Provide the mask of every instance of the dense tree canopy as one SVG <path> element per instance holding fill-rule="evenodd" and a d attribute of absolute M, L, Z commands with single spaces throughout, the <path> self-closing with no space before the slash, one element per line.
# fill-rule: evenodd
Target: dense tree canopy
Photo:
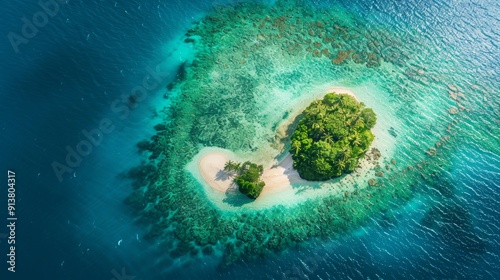
<path fill-rule="evenodd" d="M 306 109 L 298 125 L 291 138 L 291 152 L 294 163 L 294 167 L 302 178 L 308 180 L 327 180 L 353 171 L 358 164 L 358 160 L 362 157 L 372 143 L 374 136 L 370 130 L 375 125 L 376 116 L 372 109 L 365 107 L 364 103 L 359 103 L 352 95 L 329 93 L 323 99 L 312 102 Z"/>
<path fill-rule="evenodd" d="M 248 161 L 242 164 L 232 161 L 228 161 L 225 165 L 224 170 L 229 173 L 233 173 L 236 174 L 234 181 L 238 186 L 239 191 L 252 199 L 256 199 L 260 194 L 265 184 L 265 183 L 259 179 L 263 172 L 263 166 L 252 163 Z"/>

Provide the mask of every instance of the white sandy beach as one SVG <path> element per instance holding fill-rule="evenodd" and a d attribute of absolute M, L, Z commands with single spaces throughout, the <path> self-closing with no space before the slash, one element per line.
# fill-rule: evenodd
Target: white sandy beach
<path fill-rule="evenodd" d="M 197 166 L 198 172 L 204 180 L 213 190 L 224 193 L 230 189 L 237 188 L 233 182 L 233 177 L 231 177 L 223 171 L 225 163 L 230 160 L 242 162 L 246 159 L 238 159 L 229 151 L 224 151 L 221 149 L 212 149 L 201 152 Z M 261 178 L 265 182 L 265 186 L 259 198 L 260 198 L 292 189 L 292 184 L 298 183 L 311 184 L 311 182 L 301 179 L 297 171 L 293 167 L 293 161 L 290 153 L 278 163 L 265 168 Z M 319 93 L 314 99 L 320 99 L 328 93 L 334 92 L 340 94 L 347 94 L 352 96 L 358 100 L 353 91 L 349 89 L 340 87 L 323 87 L 316 89 Z M 302 108 L 296 108 L 295 111 L 281 127 L 286 127 L 292 119 L 306 108 L 310 103 L 306 103 Z"/>
<path fill-rule="evenodd" d="M 234 187 L 233 178 L 229 176 L 223 171 L 225 163 L 229 160 L 225 155 L 217 152 L 212 152 L 202 156 L 198 163 L 199 172 L 205 181 L 215 190 L 221 192 L 225 192 L 229 189 Z M 308 181 L 301 179 L 297 171 L 293 169 L 293 161 L 291 155 L 289 154 L 276 166 L 265 169 L 261 178 L 266 184 L 261 194 L 262 197 L 268 194 L 280 192 L 290 187 L 292 183 L 302 182 L 303 183 L 307 183 Z"/>
<path fill-rule="evenodd" d="M 335 179 L 322 182 L 312 182 L 301 179 L 297 171 L 293 169 L 293 161 L 291 155 L 284 150 L 283 139 L 287 139 L 288 127 L 295 119 L 312 101 L 323 98 L 327 93 L 334 92 L 340 94 L 348 94 L 359 100 L 351 89 L 340 87 L 335 87 L 331 85 L 326 85 L 313 87 L 307 97 L 296 103 L 287 118 L 281 122 L 276 130 L 276 136 L 274 144 L 259 147 L 257 151 L 250 153 L 235 152 L 225 149 L 214 147 L 204 147 L 185 168 L 195 177 L 204 188 L 206 194 L 215 205 L 222 209 L 235 211 L 244 207 L 250 209 L 259 209 L 281 205 L 293 205 L 302 201 L 322 195 L 343 195 L 347 192 L 352 192 L 358 187 L 367 185 L 368 180 L 375 177 L 374 163 L 365 159 L 361 159 L 355 172 Z M 240 194 L 233 182 L 233 178 L 223 171 L 225 163 L 229 160 L 240 162 L 251 161 L 264 166 L 264 171 L 261 178 L 265 183 L 263 190 L 258 198 L 251 203 L 245 202 L 244 196 Z M 382 107 L 376 111 L 378 119 L 373 131 L 375 139 L 371 147 L 376 148 L 382 152 L 384 158 L 391 157 L 396 138 L 389 135 L 387 131 L 393 124 L 392 119 Z M 366 88 L 358 88 L 365 94 L 370 91 Z M 378 104 L 368 101 L 371 107 Z"/>
<path fill-rule="evenodd" d="M 222 192 L 226 192 L 233 184 L 233 178 L 224 173 L 223 171 L 225 163 L 229 160 L 226 156 L 220 153 L 210 153 L 205 155 L 199 160 L 198 165 L 199 171 L 204 180 L 213 188 L 218 191 Z"/>

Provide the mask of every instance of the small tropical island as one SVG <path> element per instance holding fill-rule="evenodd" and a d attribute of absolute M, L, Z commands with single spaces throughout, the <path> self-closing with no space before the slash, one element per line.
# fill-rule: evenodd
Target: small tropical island
<path fill-rule="evenodd" d="M 364 103 L 358 101 L 352 92 L 348 91 L 344 93 L 338 94 L 334 92 L 326 94 L 322 99 L 314 101 L 298 115 L 295 129 L 289 139 L 290 146 L 289 153 L 280 163 L 270 168 L 265 168 L 261 165 L 248 161 L 241 162 L 229 151 L 211 152 L 198 159 L 198 169 L 204 181 L 217 191 L 224 192 L 234 187 L 241 193 L 252 199 L 256 199 L 264 192 L 275 193 L 295 183 L 307 184 L 312 181 L 325 181 L 353 172 L 370 147 L 375 137 L 371 131 L 377 120 L 375 113 L 371 108 L 366 108 Z"/>
<path fill-rule="evenodd" d="M 358 165 L 359 159 L 363 157 L 375 138 L 370 129 L 376 124 L 376 116 L 371 108 L 365 108 L 364 103 L 360 103 L 353 97 L 347 94 L 328 93 L 322 100 L 315 101 L 306 108 L 296 130 L 291 137 L 291 152 L 293 160 L 293 166 L 298 172 L 301 178 L 311 181 L 318 181 L 331 179 L 353 171 Z"/>

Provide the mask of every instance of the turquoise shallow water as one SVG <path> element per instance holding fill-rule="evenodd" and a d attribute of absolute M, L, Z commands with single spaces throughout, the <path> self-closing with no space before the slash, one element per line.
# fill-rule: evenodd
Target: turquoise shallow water
<path fill-rule="evenodd" d="M 11 138 L 3 137 L 5 161 L 1 167 L 17 169 L 20 175 L 20 249 L 19 263 L 31 269 L 20 268 L 19 280 L 36 275 L 45 279 L 111 279 L 124 270 L 140 279 L 180 278 L 241 279 L 325 279 L 410 278 L 493 279 L 499 274 L 498 213 L 499 149 L 498 73 L 499 65 L 498 4 L 490 1 L 405 2 L 391 1 L 321 1 L 298 6 L 310 9 L 291 8 L 253 7 L 245 12 L 217 9 L 215 15 L 232 15 L 208 21 L 209 6 L 226 4 L 218 1 L 207 3 L 148 3 L 139 1 L 128 4 L 71 3 L 17 56 L 12 56 L 9 44 L 1 48 L 7 67 L 2 68 L 2 94 L 6 96 L 2 127 L 12 132 Z M 240 212 L 221 210 L 208 199 L 203 187 L 183 168 L 203 146 L 217 146 L 238 152 L 255 153 L 273 144 L 277 127 L 292 109 L 314 97 L 318 88 L 332 85 L 351 87 L 362 101 L 379 113 L 383 160 L 381 166 L 385 174 L 378 187 L 366 188 L 366 179 L 355 182 L 360 194 L 345 201 L 333 197 L 299 200 L 304 192 L 291 193 L 290 205 L 256 210 L 251 207 Z M 82 128 L 91 129 L 103 117 L 114 118 L 118 129 L 60 184 L 49 167 L 52 160 L 64 160 L 64 147 L 79 142 Z M 159 64 L 171 75 L 161 89 L 137 107 L 126 121 L 119 121 L 109 106 L 113 100 L 142 82 L 146 67 Z M 150 152 L 137 153 L 136 143 L 155 134 L 154 125 L 164 122 L 169 130 L 159 132 L 160 156 L 154 161 L 149 160 Z M 24 4 L 8 10 L 5 31 L 17 30 L 20 16 L 38 8 Z M 349 31 L 346 39 L 338 32 L 334 43 L 318 37 L 318 18 L 330 34 L 337 29 L 324 18 Z M 342 65 L 331 64 L 339 49 L 359 53 L 366 61 L 359 65 L 352 56 Z M 201 21 L 194 43 L 184 43 L 184 34 Z M 139 185 L 124 174 L 142 163 L 155 166 L 134 173 Z M 367 69 L 366 60 L 375 51 L 379 65 Z M 176 86 L 169 87 L 181 62 L 185 62 L 186 73 L 178 72 Z M 305 32 L 304 39 L 313 38 L 310 44 L 292 34 Z M 305 23 L 317 22 L 315 28 L 297 23 L 297 16 Z M 425 154 L 433 146 L 437 156 Z M 290 17 L 274 22 L 283 13 Z M 320 53 L 325 47 L 333 57 Z M 298 27 L 287 35 L 288 26 Z M 193 60 L 192 49 L 200 50 Z M 132 191 L 134 200 L 126 199 Z M 256 13 L 260 20 L 252 22 Z"/>
<path fill-rule="evenodd" d="M 140 209 L 143 200 L 153 203 L 142 210 L 144 217 L 154 224 L 149 236 L 162 239 L 172 234 L 179 239 L 179 243 L 164 239 L 171 257 L 193 256 L 222 254 L 223 266 L 254 262 L 270 253 L 295 248 L 311 238 L 342 238 L 346 234 L 380 219 L 385 229 L 398 222 L 397 212 L 418 213 L 412 220 L 456 247 L 476 253 L 485 252 L 487 245 L 474 229 L 467 209 L 459 204 L 458 191 L 446 176 L 456 169 L 452 157 L 471 141 L 477 141 L 477 129 L 496 121 L 484 115 L 485 110 L 495 110 L 494 81 L 487 82 L 465 72 L 450 70 L 463 68 L 463 53 L 442 50 L 448 42 L 439 41 L 415 27 L 389 23 L 377 11 L 364 16 L 356 12 L 359 6 L 347 7 L 343 5 L 309 6 L 288 2 L 279 2 L 273 6 L 248 4 L 217 8 L 187 32 L 198 52 L 193 61 L 186 69 L 185 79 L 176 83 L 172 90 L 180 94 L 169 115 L 171 128 L 160 134 L 153 150 L 172 151 L 157 168 L 160 175 L 155 183 L 138 189 L 132 196 L 134 205 Z M 273 146 L 276 129 L 293 108 L 314 99 L 317 92 L 333 86 L 351 87 L 359 99 L 375 110 L 379 118 L 378 147 L 381 152 L 380 169 L 385 172 L 383 178 L 377 178 L 373 187 L 368 187 L 368 178 L 362 176 L 350 182 L 333 186 L 342 190 L 350 184 L 355 190 L 350 198 L 329 193 L 303 200 L 304 193 L 298 190 L 293 194 L 287 193 L 286 206 L 277 206 L 259 211 L 258 202 L 235 206 L 241 211 L 226 212 L 220 203 L 212 204 L 199 182 L 179 167 L 184 165 L 204 146 L 215 146 L 242 153 L 269 153 L 268 146 Z M 496 154 L 498 140 L 492 131 L 481 134 L 481 148 Z M 234 206 L 235 201 L 228 198 L 221 201 Z"/>

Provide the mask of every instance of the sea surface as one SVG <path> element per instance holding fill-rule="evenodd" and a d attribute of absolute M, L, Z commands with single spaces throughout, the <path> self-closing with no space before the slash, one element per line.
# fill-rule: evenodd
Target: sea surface
<path fill-rule="evenodd" d="M 362 20 L 367 31 L 384 29 L 398 40 L 397 49 L 404 49 L 407 55 L 406 65 L 400 67 L 383 65 L 358 76 L 355 67 L 336 71 L 330 82 L 352 88 L 369 107 L 387 111 L 381 125 L 394 126 L 392 131 L 384 130 L 386 136 L 395 134 L 396 147 L 389 152 L 398 159 L 398 169 L 412 165 L 416 173 L 424 160 L 435 161 L 436 170 L 417 173 L 410 198 L 366 219 L 350 231 L 323 236 L 313 236 L 273 253 L 232 261 L 230 265 L 220 265 L 224 256 L 223 240 L 207 255 L 195 250 L 177 258 L 171 255 L 176 238 L 166 233 L 157 238 L 145 238 L 152 227 L 126 201 L 133 191 L 130 170 L 149 162 L 149 154 L 140 152 L 136 144 L 155 135 L 155 126 L 166 122 L 167 110 L 185 105 L 167 85 L 179 80 L 179 67 L 196 59 L 194 44 L 184 43 L 186 32 L 215 7 L 235 4 L 228 1 L 89 1 L 60 2 L 41 27 L 15 49 L 9 40 L 10 31 L 22 36 L 25 16 L 29 22 L 44 9 L 35 0 L 3 4 L 1 30 L 0 105 L 0 174 L 4 174 L 0 194 L 0 220 L 7 225 L 7 170 L 16 171 L 16 273 L 7 271 L 7 228 L 0 225 L 0 279 L 349 279 L 500 279 L 500 166 L 500 4 L 496 1 L 360 1 L 312 1 L 306 4 L 315 9 L 338 7 Z M 53 167 L 55 162 L 67 165 L 70 151 L 80 148 L 88 133 L 102 127 L 103 122 L 112 125 L 112 131 L 104 133 L 81 160 L 75 163 L 59 179 Z M 268 114 L 255 130 L 258 136 L 273 136 L 270 129 L 286 110 L 270 102 L 269 96 L 261 96 L 256 106 L 265 106 Z M 293 86 L 297 77 L 289 74 L 281 88 L 280 103 L 290 106 L 302 101 L 299 90 L 308 85 Z M 200 186 L 193 183 L 185 187 L 201 190 L 183 206 L 187 209 L 208 209 L 209 202 L 197 203 L 203 196 Z M 465 95 L 464 108 L 456 115 L 447 111 L 458 105 L 448 96 L 454 85 Z M 429 159 L 425 152 L 444 136 L 450 134 L 452 139 L 438 151 L 438 159 Z M 199 141 L 200 145 L 239 148 L 238 143 L 212 138 Z M 308 59 L 304 76 L 332 63 Z M 154 84 L 141 99 L 129 99 L 130 94 L 143 84 Z M 421 79 L 420 69 L 433 75 Z M 221 210 L 213 210 L 219 215 L 227 215 Z"/>

